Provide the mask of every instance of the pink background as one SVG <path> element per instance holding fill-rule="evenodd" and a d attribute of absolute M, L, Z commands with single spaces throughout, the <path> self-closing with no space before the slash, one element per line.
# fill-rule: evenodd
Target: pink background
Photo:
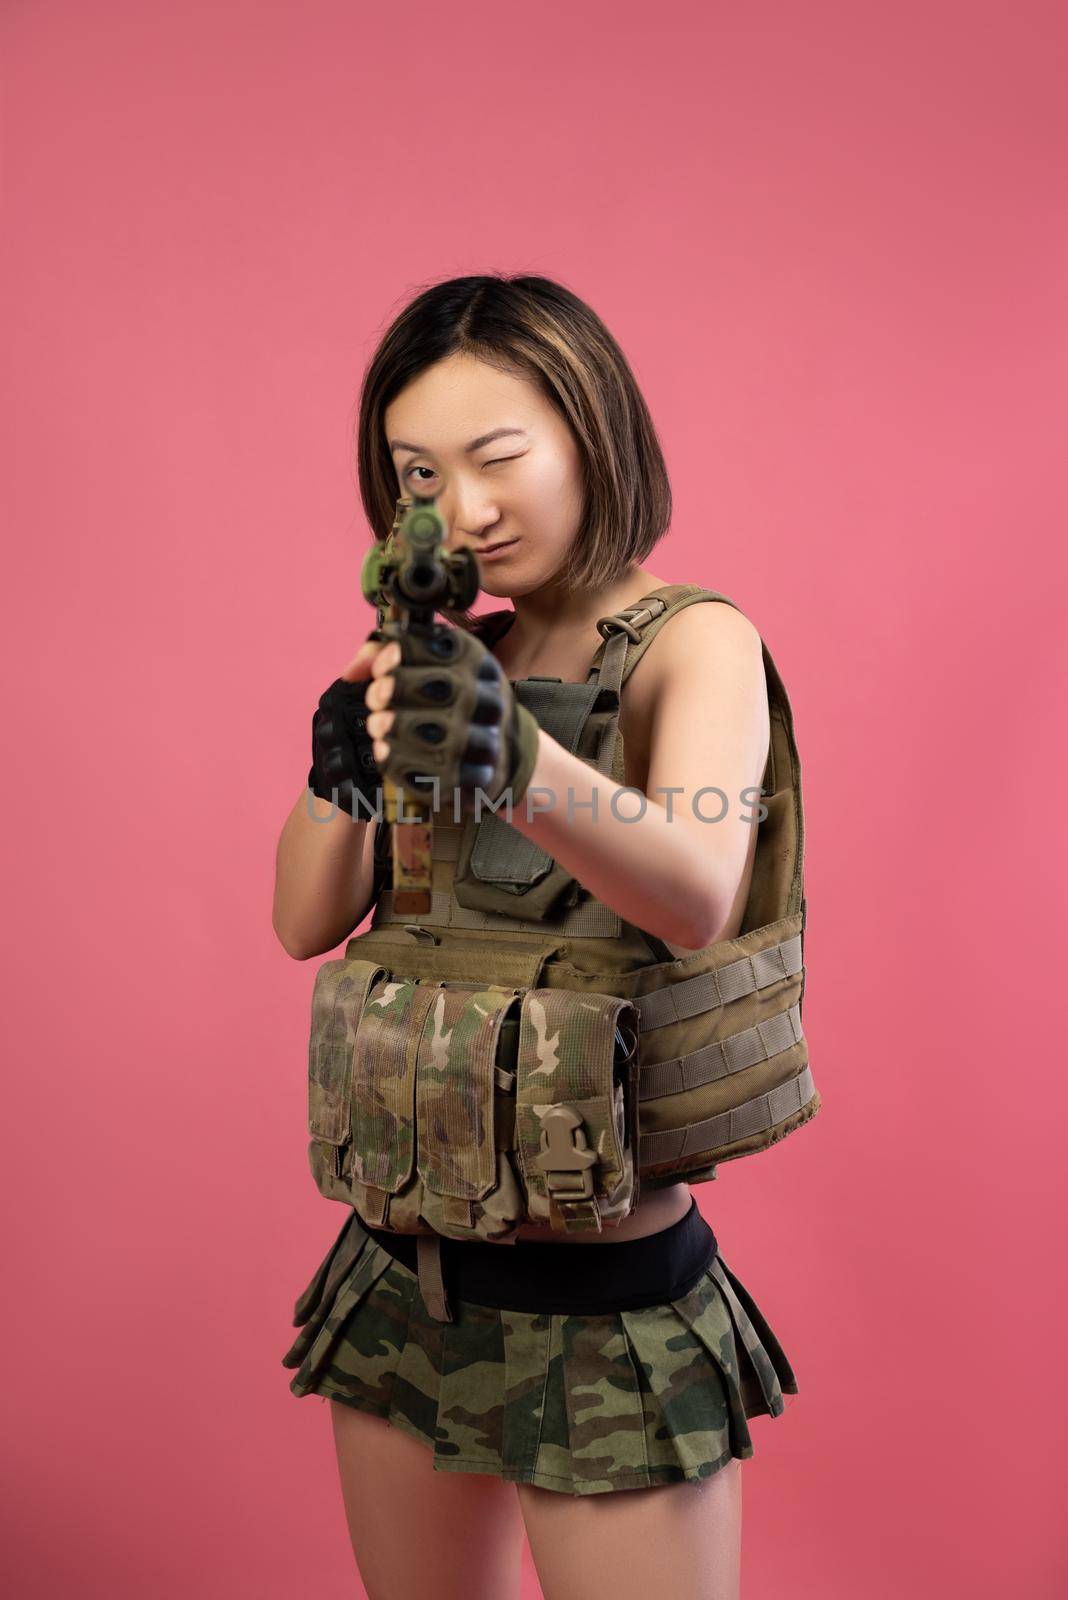
<path fill-rule="evenodd" d="M 825 1109 L 805 1133 L 698 1191 L 703 1209 L 797 1365 L 801 1392 L 778 1421 L 755 1420 L 756 1457 L 745 1466 L 744 1591 L 746 1597 L 1063 1594 L 1064 1044 L 1051 1013 L 1064 985 L 1059 820 L 1064 705 L 1051 668 L 1064 621 L 1065 14 L 1056 4 L 734 5 L 405 5 L 393 23 L 372 5 L 63 3 L 5 5 L 4 391 L 6 788 L 4 961 L 7 1062 L 4 1556 L 17 1595 L 174 1597 L 356 1592 L 325 1404 L 288 1393 L 292 1306 L 345 1216 L 315 1193 L 304 1156 L 306 1028 L 315 967 L 286 957 L 269 922 L 275 841 L 305 777 L 313 702 L 372 625 L 357 584 L 366 536 L 348 444 L 361 370 L 387 320 L 423 282 L 495 268 L 556 276 L 595 306 L 629 353 L 663 439 L 676 494 L 674 529 L 650 563 L 659 574 L 725 589 L 763 632 L 792 692 L 804 765 L 809 828 L 806 1026 Z"/>

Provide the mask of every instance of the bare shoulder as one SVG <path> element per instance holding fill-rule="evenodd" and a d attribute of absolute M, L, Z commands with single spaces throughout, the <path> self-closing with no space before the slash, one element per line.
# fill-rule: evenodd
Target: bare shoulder
<path fill-rule="evenodd" d="M 662 671 L 666 662 L 682 662 L 696 650 L 704 655 L 714 654 L 720 658 L 734 654 L 743 659 L 762 654 L 759 631 L 742 611 L 725 601 L 702 601 L 689 604 L 669 618 L 652 640 L 638 667 L 651 660 L 658 660 Z"/>
<path fill-rule="evenodd" d="M 625 688 L 626 716 L 632 736 L 644 741 L 664 697 L 683 691 L 707 694 L 714 685 L 718 690 L 765 691 L 761 636 L 753 623 L 736 607 L 724 601 L 700 601 L 684 607 L 663 624 L 632 671 Z"/>

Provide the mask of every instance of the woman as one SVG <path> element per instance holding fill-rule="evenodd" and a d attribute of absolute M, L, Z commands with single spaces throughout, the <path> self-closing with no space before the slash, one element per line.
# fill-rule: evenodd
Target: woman
<path fill-rule="evenodd" d="M 294 1393 L 329 1396 L 352 1548 L 373 1600 L 431 1593 L 438 1599 L 516 1596 L 524 1528 L 547 1600 L 604 1592 L 622 1600 L 658 1589 L 680 1600 L 725 1600 L 739 1591 L 742 1460 L 753 1454 L 745 1418 L 778 1413 L 797 1386 L 789 1362 L 751 1296 L 722 1262 L 685 1180 L 649 1190 L 616 1226 L 572 1234 L 529 1220 L 518 1229 L 515 1249 L 454 1239 L 444 1246 L 463 1289 L 446 1325 L 427 1315 L 408 1239 L 350 1218 L 296 1307 L 302 1332 L 286 1356 Z M 595 623 L 668 586 L 644 564 L 670 521 L 670 487 L 651 418 L 622 352 L 593 311 L 560 285 L 540 277 L 454 279 L 426 290 L 396 318 L 367 369 L 359 419 L 358 457 L 365 511 L 378 539 L 388 535 L 397 494 L 436 496 L 451 548 L 476 551 L 486 592 L 510 600 L 515 614 L 471 644 L 456 672 L 481 685 L 479 709 L 462 731 L 461 793 L 545 790 L 574 802 L 534 811 L 514 803 L 510 824 L 574 875 L 585 889 L 647 937 L 651 960 L 671 960 L 738 934 L 748 899 L 757 835 L 750 810 L 735 805 L 714 829 L 689 802 L 699 790 L 759 794 L 769 750 L 769 704 L 759 632 L 731 603 L 690 604 L 668 618 L 627 678 L 619 710 L 627 786 L 650 798 L 642 814 L 608 805 L 619 785 L 550 737 L 517 703 L 510 684 L 538 676 L 582 684 L 602 640 Z M 273 926 L 287 952 L 301 960 L 331 950 L 362 921 L 383 885 L 374 824 L 330 811 L 329 798 L 345 763 L 336 751 L 324 759 L 319 737 L 317 758 L 334 766 L 297 799 L 279 843 Z M 371 635 L 341 674 L 365 695 L 366 727 L 356 727 L 384 776 L 400 781 L 390 733 L 414 671 L 397 641 Z"/>

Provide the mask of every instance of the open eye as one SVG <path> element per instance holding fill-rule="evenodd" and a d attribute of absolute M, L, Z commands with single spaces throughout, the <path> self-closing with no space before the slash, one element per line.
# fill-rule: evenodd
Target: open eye
<path fill-rule="evenodd" d="M 422 466 L 409 467 L 405 471 L 404 476 L 406 480 L 411 477 L 414 472 L 419 471 L 429 472 L 432 477 L 436 476 L 432 469 Z M 425 483 L 427 479 L 420 479 L 419 483 Z"/>

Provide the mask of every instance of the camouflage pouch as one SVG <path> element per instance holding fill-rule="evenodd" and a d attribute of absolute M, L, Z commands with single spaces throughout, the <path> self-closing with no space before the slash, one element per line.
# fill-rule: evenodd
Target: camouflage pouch
<path fill-rule="evenodd" d="M 352 1205 L 368 1224 L 407 1233 L 438 1233 L 457 1238 L 505 1238 L 528 1220 L 571 1231 L 594 1229 L 623 1220 L 637 1202 L 637 1011 L 626 998 L 552 990 L 418 980 L 395 975 L 371 961 L 347 959 L 325 963 L 316 976 L 309 1064 L 309 1160 L 322 1194 Z"/>
<path fill-rule="evenodd" d="M 308 1091 L 309 1163 L 318 1188 L 324 1197 L 351 1202 L 351 1142 L 350 1109 L 356 1029 L 371 984 L 385 972 L 377 963 L 361 960 L 336 960 L 325 963 L 317 973 L 312 1002 L 312 1023 L 309 1047 Z"/>
<path fill-rule="evenodd" d="M 519 1031 L 516 1094 L 516 1140 L 526 1188 L 529 1218 L 565 1231 L 599 1231 L 603 1223 L 617 1223 L 633 1210 L 638 1198 L 637 1148 L 637 1064 L 639 1017 L 634 1007 L 623 998 L 553 989 L 529 990 L 523 1001 Z"/>

